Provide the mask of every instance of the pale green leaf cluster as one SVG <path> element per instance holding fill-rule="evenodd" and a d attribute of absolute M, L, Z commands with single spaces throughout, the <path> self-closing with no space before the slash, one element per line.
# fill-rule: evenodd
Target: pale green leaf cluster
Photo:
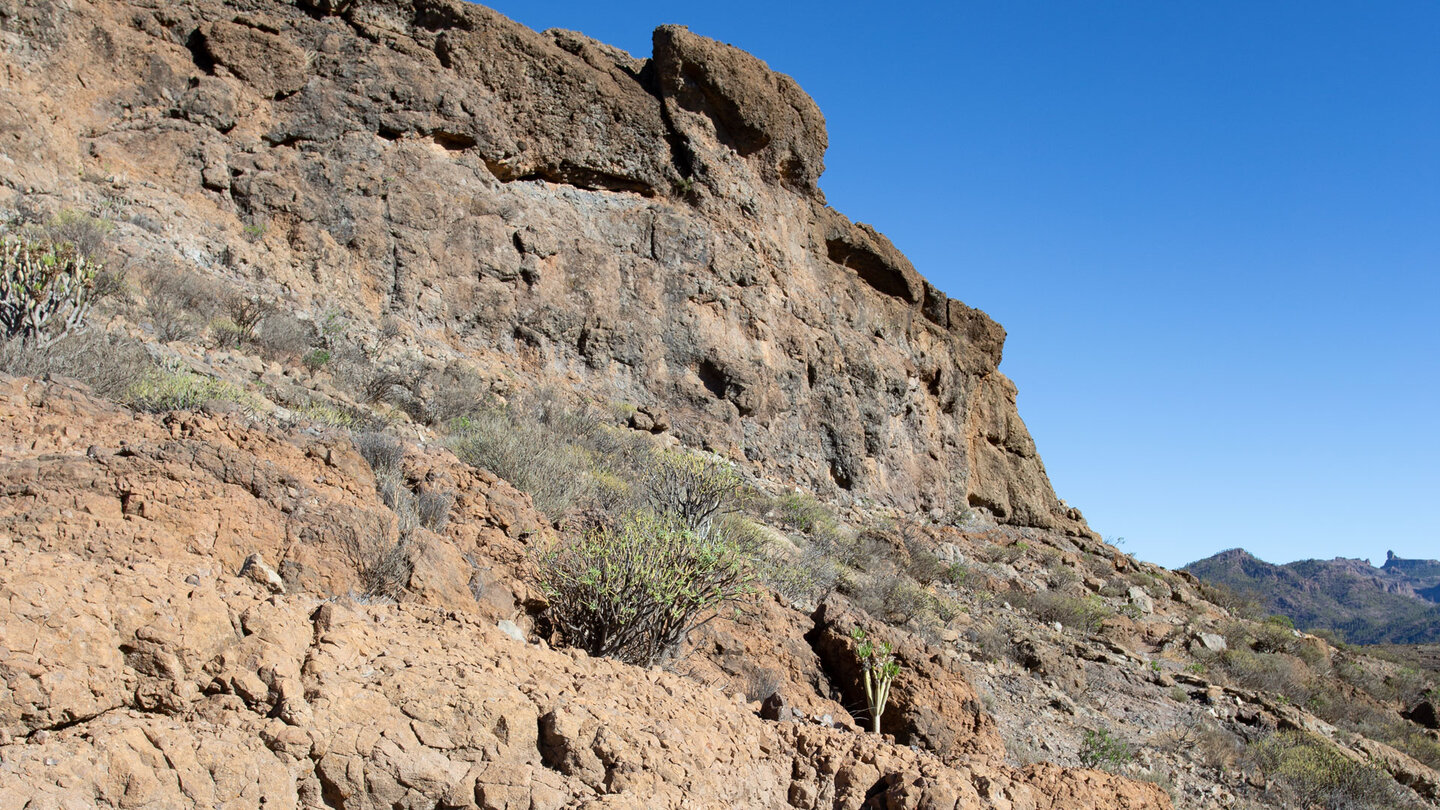
<path fill-rule="evenodd" d="M 0 235 L 0 339 L 18 338 L 27 345 L 45 346 L 82 326 L 91 304 L 91 295 L 99 266 L 90 262 L 72 244 L 35 241 L 19 235 Z"/>
<path fill-rule="evenodd" d="M 881 718 L 887 703 L 892 682 L 899 673 L 900 666 L 895 657 L 893 649 L 888 643 L 870 641 L 862 628 L 856 627 L 852 633 L 852 638 L 857 642 L 856 655 L 862 669 L 863 685 L 874 732 L 879 733 Z"/>
<path fill-rule="evenodd" d="M 1080 755 L 1081 762 L 1087 767 L 1114 771 L 1133 760 L 1133 751 L 1131 746 L 1105 729 L 1087 729 L 1083 737 Z"/>
<path fill-rule="evenodd" d="M 560 543 L 537 557 L 537 571 L 550 604 L 546 616 L 568 644 L 598 656 L 605 656 L 640 665 L 649 665 L 673 652 L 716 606 L 749 592 L 752 576 L 745 547 L 726 532 L 716 531 L 703 535 L 686 526 L 677 516 L 644 511 L 625 516 L 613 525 L 599 527 Z"/>
<path fill-rule="evenodd" d="M 124 400 L 135 409 L 154 412 L 197 410 L 208 401 L 233 402 L 250 411 L 260 410 L 261 403 L 255 396 L 234 384 L 200 374 L 178 366 L 149 371 L 131 384 L 124 394 Z"/>

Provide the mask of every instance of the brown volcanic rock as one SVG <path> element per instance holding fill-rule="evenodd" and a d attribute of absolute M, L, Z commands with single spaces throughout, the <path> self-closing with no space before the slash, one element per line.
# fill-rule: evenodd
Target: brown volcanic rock
<path fill-rule="evenodd" d="M 132 655 L 106 672 L 63 667 L 87 653 L 80 645 L 63 645 L 46 664 L 86 687 L 124 687 L 103 706 L 68 704 L 65 723 L 24 710 L 14 649 L 7 650 L 6 731 L 30 742 L 5 748 L 7 795 L 116 806 L 162 806 L 183 803 L 292 807 L 346 806 L 561 807 L 860 807 L 869 797 L 882 796 L 878 807 L 989 807 L 1002 798 L 1026 808 L 1074 806 L 1128 808 L 1169 806 L 1157 789 L 1104 774 L 1048 770 L 1035 777 L 1002 766 L 976 763 L 947 768 L 934 758 L 868 735 L 795 723 L 762 722 L 745 705 L 673 674 L 527 646 L 486 625 L 416 606 L 349 606 L 297 597 L 273 597 L 253 583 L 222 575 L 189 587 L 178 579 L 184 568 L 161 563 L 125 568 L 14 547 L 4 550 L 0 591 L 10 595 L 3 617 L 8 639 L 35 636 L 43 620 L 12 608 L 31 599 L 74 622 L 93 652 L 124 649 L 144 640 L 158 657 L 174 662 L 160 675 Z M 104 616 L 81 612 L 82 605 L 107 605 Z"/>
<path fill-rule="evenodd" d="M 954 652 L 931 647 L 918 638 L 872 623 L 848 606 L 843 598 L 833 595 L 821 603 L 814 617 L 815 624 L 808 637 L 834 683 L 844 684 L 844 704 L 859 707 L 867 706 L 861 686 L 863 681 L 852 635 L 856 628 L 864 629 L 870 638 L 892 644 L 900 671 L 891 688 L 890 700 L 881 717 L 881 729 L 901 743 L 917 745 L 936 753 L 949 764 L 996 761 L 1004 756 L 1004 747 L 994 720 L 981 707 L 978 695 L 965 678 Z M 866 716 L 865 727 L 871 722 Z"/>
<path fill-rule="evenodd" d="M 527 598 L 519 539 L 544 527 L 504 483 L 472 473 L 443 452 L 410 450 L 405 461 L 407 486 L 453 487 L 458 494 L 450 532 L 424 540 L 412 582 L 444 582 L 447 568 L 486 568 L 505 599 L 475 601 L 442 586 L 422 589 L 403 605 L 368 605 L 324 596 L 350 582 L 338 549 L 323 536 L 337 513 L 381 512 L 368 468 L 344 443 L 227 417 L 131 414 L 59 383 L 0 377 L 0 505 L 0 807 L 94 805 L 129 807 L 181 806 L 370 807 L 858 807 L 1059 808 L 1058 797 L 1096 808 L 1167 807 L 1159 789 L 1103 774 L 1070 771 L 1022 772 L 1001 765 L 993 721 L 980 712 L 963 674 L 911 639 L 900 645 L 907 672 L 898 685 L 896 715 L 909 742 L 946 751 L 946 757 L 807 719 L 761 720 L 751 700 L 704 685 L 747 658 L 777 665 L 795 704 L 849 719 L 824 693 L 846 678 L 804 634 L 812 622 L 770 600 L 751 605 L 744 620 L 719 620 L 698 639 L 693 655 L 708 665 L 691 678 L 526 644 L 495 626 Z M 305 558 L 307 571 L 281 593 L 238 572 L 250 549 L 263 549 L 280 568 Z M 830 609 L 819 633 L 837 636 L 847 615 Z M 246 531 L 215 521 L 219 514 L 245 521 Z"/>
<path fill-rule="evenodd" d="M 27 4 L 6 19 L 8 77 L 0 93 L 0 123 L 12 139 L 0 207 L 25 206 L 39 215 L 117 205 L 119 261 L 200 268 L 318 319 L 333 311 L 349 319 L 352 338 L 378 346 L 382 316 L 404 326 L 391 356 L 421 356 L 431 371 L 463 356 L 504 393 L 520 384 L 556 384 L 668 415 L 673 435 L 751 463 L 760 474 L 906 508 L 948 510 L 981 505 L 1006 522 L 1086 533 L 1089 529 L 1055 497 L 1014 405 L 1014 388 L 998 371 L 1004 330 L 926 283 L 885 237 L 826 208 L 814 189 L 826 141 L 823 118 L 795 83 L 739 51 L 677 28 L 660 29 L 655 60 L 639 60 L 570 31 L 532 32 L 482 7 L 453 0 L 364 0 L 332 7 L 198 0 L 157 9 L 146 3 Z"/>
<path fill-rule="evenodd" d="M 682 26 L 668 25 L 655 29 L 653 71 L 662 98 L 679 133 L 689 141 L 717 141 L 756 164 L 760 178 L 807 193 L 817 193 L 816 183 L 824 169 L 823 158 L 828 142 L 823 115 L 813 101 L 790 77 L 771 71 L 764 62 L 736 48 L 693 34 Z"/>
<path fill-rule="evenodd" d="M 137 559 L 197 555 L 202 568 L 238 573 L 249 555 L 256 552 L 300 588 L 327 593 L 345 593 L 357 587 L 351 541 L 394 542 L 394 517 L 376 495 L 374 477 L 347 437 L 279 433 L 249 424 L 242 417 L 179 413 L 158 417 L 139 415 L 66 386 L 0 376 L 0 449 L 0 530 L 35 551 L 73 553 L 128 564 Z M 434 605 L 473 605 L 464 554 L 483 556 L 494 570 L 474 572 L 493 584 L 486 601 L 500 618 L 511 618 L 522 604 L 535 598 L 514 575 L 525 567 L 521 538 L 549 530 L 525 496 L 492 476 L 463 467 L 447 451 L 431 450 L 408 457 L 410 485 L 454 492 L 455 502 L 444 539 L 422 530 L 412 552 L 417 564 L 411 587 Z"/>
<path fill-rule="evenodd" d="M 302 87 L 307 79 L 304 53 L 273 30 L 266 30 L 258 24 L 244 25 L 227 22 L 217 22 L 200 26 L 195 35 L 199 58 L 208 59 L 215 66 L 226 69 L 263 96 L 272 98 L 293 93 Z"/>

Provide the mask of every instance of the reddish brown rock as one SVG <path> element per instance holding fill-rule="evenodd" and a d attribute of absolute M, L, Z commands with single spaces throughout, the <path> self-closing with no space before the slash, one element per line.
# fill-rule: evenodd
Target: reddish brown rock
<path fill-rule="evenodd" d="M 865 707 L 867 703 L 862 687 L 863 680 L 853 634 L 858 627 L 876 641 L 891 644 L 900 670 L 891 687 L 890 699 L 881 716 L 881 731 L 894 736 L 899 743 L 916 745 L 934 752 L 949 764 L 999 760 L 1005 753 L 995 722 L 982 708 L 977 694 L 964 676 L 955 652 L 932 647 L 920 639 L 877 625 L 849 607 L 841 596 L 831 596 L 817 609 L 809 638 L 832 682 L 841 686 L 844 705 Z"/>
<path fill-rule="evenodd" d="M 823 115 L 813 101 L 790 77 L 773 72 L 758 58 L 732 47 L 692 33 L 683 26 L 665 25 L 653 32 L 654 56 L 651 64 L 659 91 L 680 134 L 692 142 L 708 143 L 716 141 L 755 163 L 760 178 L 809 194 L 817 194 L 816 182 L 824 169 L 823 158 L 828 142 Z"/>
<path fill-rule="evenodd" d="M 132 415 L 61 384 L 0 377 L 0 505 L 0 742 L 5 779 L 0 808 L 13 796 L 50 805 L 355 807 L 748 807 L 855 808 L 880 796 L 883 807 L 984 808 L 1003 797 L 1015 807 L 1059 807 L 1053 796 L 1096 808 L 1168 807 L 1158 789 L 1104 775 L 1055 770 L 1038 776 L 1003 766 L 996 732 L 954 660 L 907 637 L 898 646 L 904 667 L 891 712 L 904 745 L 856 730 L 831 694 L 851 699 L 852 676 L 835 664 L 854 616 L 830 602 L 807 638 L 808 618 L 771 600 L 760 600 L 697 636 L 692 677 L 528 645 L 496 626 L 495 615 L 524 599 L 523 550 L 507 533 L 536 525 L 534 514 L 501 482 L 470 472 L 444 452 L 409 450 L 405 478 L 458 490 L 449 532 L 430 536 L 414 563 L 423 581 L 444 582 L 446 566 L 479 564 L 511 595 L 507 603 L 457 599 L 446 586 L 411 590 L 403 604 L 364 604 L 331 595 L 354 583 L 326 537 L 340 514 L 381 513 L 372 475 L 343 440 L 280 430 L 240 416 Z M 713 689 L 717 676 L 739 681 L 757 661 L 777 668 L 781 688 L 809 713 L 790 722 L 765 721 L 739 689 Z M 267 576 L 239 575 L 247 547 L 279 561 L 307 560 L 310 574 L 278 593 Z M 217 512 L 246 516 L 248 531 L 213 530 Z M 500 528 L 492 505 L 507 498 L 520 504 Z M 812 714 L 824 711 L 838 723 L 822 726 Z"/>
<path fill-rule="evenodd" d="M 338 314 L 383 363 L 424 356 L 422 376 L 438 376 L 455 360 L 481 368 L 492 391 L 551 384 L 666 416 L 671 436 L 743 460 L 767 477 L 912 510 L 987 509 L 1003 522 L 1085 533 L 1084 521 L 1058 501 L 1016 409 L 1014 388 L 998 371 L 1004 334 L 998 325 L 928 284 L 884 236 L 825 207 L 815 188 L 827 142 L 823 116 L 798 86 L 750 55 L 674 26 L 657 30 L 653 59 L 636 58 L 571 31 L 532 32 L 479 5 L 450 0 L 290 4 L 199 1 L 157 9 L 146 3 L 39 5 L 15 18 L 10 34 L 34 45 L 15 51 L 0 108 L 0 124 L 13 140 L 0 208 L 31 207 L 39 217 L 106 204 L 124 209 L 112 238 L 127 260 L 208 273 L 319 321 Z M 380 338 L 385 319 L 404 324 L 397 339 Z M 99 30 L 108 44 L 97 50 L 89 33 Z"/>

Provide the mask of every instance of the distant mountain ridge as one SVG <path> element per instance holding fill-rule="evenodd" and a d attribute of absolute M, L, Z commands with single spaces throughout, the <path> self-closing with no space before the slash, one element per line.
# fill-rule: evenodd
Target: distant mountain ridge
<path fill-rule="evenodd" d="M 1266 562 L 1237 547 L 1183 567 L 1206 583 L 1223 585 L 1256 602 L 1266 611 L 1289 616 L 1300 628 L 1339 631 L 1348 642 L 1363 644 L 1388 643 L 1403 644 L 1440 642 L 1440 560 L 1399 558 L 1389 551 L 1385 563 L 1377 568 L 1367 559 L 1302 560 L 1281 565 Z"/>

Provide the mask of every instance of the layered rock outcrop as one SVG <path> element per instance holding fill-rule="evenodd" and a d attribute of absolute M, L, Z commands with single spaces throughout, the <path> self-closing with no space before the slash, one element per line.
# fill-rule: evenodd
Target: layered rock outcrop
<path fill-rule="evenodd" d="M 316 318 L 338 313 L 354 325 L 357 339 L 388 335 L 382 356 L 440 367 L 458 359 L 475 366 L 500 394 L 547 381 L 665 414 L 679 437 L 746 461 L 768 476 L 910 509 L 985 508 L 1004 522 L 1086 533 L 1084 522 L 1056 498 L 999 365 L 1004 332 L 995 322 L 929 285 L 884 236 L 826 207 L 818 186 L 827 139 L 822 113 L 794 82 L 745 53 L 671 25 L 656 30 L 654 57 L 641 60 L 570 31 L 532 32 L 483 7 L 452 0 L 99 2 L 14 2 L 0 9 L 5 71 L 0 91 L 0 125 L 6 134 L 0 208 L 103 211 L 117 223 L 117 243 L 133 267 L 176 266 L 211 274 Z"/>

